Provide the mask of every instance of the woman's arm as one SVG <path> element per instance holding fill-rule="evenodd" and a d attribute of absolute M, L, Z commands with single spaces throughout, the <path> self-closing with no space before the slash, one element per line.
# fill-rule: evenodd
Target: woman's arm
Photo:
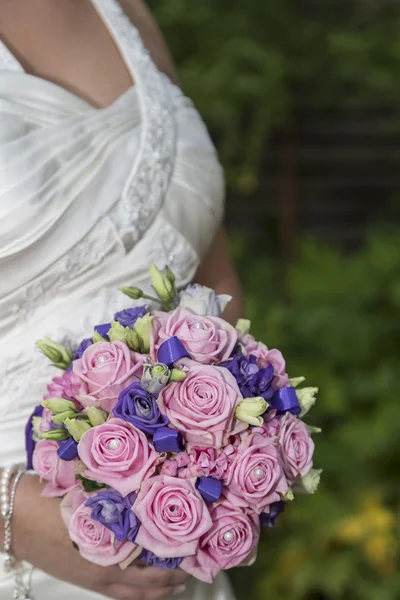
<path fill-rule="evenodd" d="M 133 564 L 123 571 L 119 566 L 101 567 L 84 560 L 73 546 L 61 516 L 59 499 L 40 497 L 43 487 L 36 476 L 24 475 L 17 486 L 12 524 L 12 550 L 17 559 L 24 560 L 53 577 L 117 600 L 160 600 L 182 590 L 181 587 L 188 578 L 187 574 L 180 570 L 170 571 Z M 4 522 L 0 515 L 0 555 L 4 544 Z"/>
<path fill-rule="evenodd" d="M 244 308 L 242 288 L 235 270 L 229 251 L 226 233 L 223 229 L 220 229 L 213 242 L 195 277 L 196 282 L 214 289 L 218 294 L 230 294 L 233 299 L 228 305 L 223 316 L 234 325 L 238 318 L 244 317 Z"/>

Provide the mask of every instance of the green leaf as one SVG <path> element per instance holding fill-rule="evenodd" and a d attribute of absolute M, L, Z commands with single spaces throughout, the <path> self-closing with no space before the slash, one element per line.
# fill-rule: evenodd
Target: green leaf
<path fill-rule="evenodd" d="M 108 486 L 92 480 L 90 480 L 78 474 L 76 477 L 77 480 L 81 481 L 85 492 L 89 493 L 101 490 L 106 488 L 110 486 Z"/>

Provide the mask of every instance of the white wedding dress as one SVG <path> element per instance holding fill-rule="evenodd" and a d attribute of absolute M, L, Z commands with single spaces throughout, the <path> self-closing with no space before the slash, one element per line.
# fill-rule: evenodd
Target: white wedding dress
<path fill-rule="evenodd" d="M 180 286 L 190 281 L 218 228 L 223 210 L 224 183 L 220 165 L 203 122 L 192 104 L 166 76 L 158 71 L 137 32 L 115 0 L 92 0 L 132 74 L 135 84 L 109 107 L 99 110 L 57 85 L 27 74 L 6 47 L 0 44 L 0 466 L 24 461 L 24 426 L 29 415 L 41 399 L 54 370 L 35 348 L 35 340 L 47 336 L 72 346 L 91 334 L 93 325 L 109 321 L 115 311 L 130 305 L 130 301 L 116 290 L 122 284 L 148 288 L 148 269 L 152 261 L 160 266 L 171 265 Z M 32 582 L 35 600 L 96 600 L 100 596 L 56 580 L 36 571 Z M 219 577 L 212 586 L 192 580 L 182 600 L 230 600 L 234 597 L 226 577 Z M 0 566 L 0 600 L 12 599 L 13 579 L 3 573 Z"/>

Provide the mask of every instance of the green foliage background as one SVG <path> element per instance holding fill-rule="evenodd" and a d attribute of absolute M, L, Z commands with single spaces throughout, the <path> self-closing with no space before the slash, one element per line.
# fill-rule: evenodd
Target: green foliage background
<path fill-rule="evenodd" d="M 188 0 L 150 0 L 149 4 L 154 11 L 174 56 L 185 91 L 194 101 L 216 137 L 222 161 L 227 170 L 229 185 L 242 191 L 252 191 L 255 186 L 258 165 L 271 131 L 289 119 L 294 105 L 294 92 L 305 91 L 317 108 L 330 109 L 344 104 L 355 106 L 373 105 L 377 101 L 394 107 L 400 99 L 400 8 L 395 0 L 204 0 L 195 2 Z"/>
<path fill-rule="evenodd" d="M 278 346 L 286 356 L 290 375 L 305 375 L 308 382 L 321 388 L 319 401 L 310 420 L 324 429 L 317 441 L 316 466 L 324 468 L 323 482 L 316 496 L 297 498 L 274 530 L 264 537 L 255 567 L 235 570 L 232 575 L 239 598 L 282 600 L 397 600 L 400 596 L 399 525 L 400 489 L 400 400 L 397 388 L 400 372 L 400 230 L 392 227 L 373 232 L 365 248 L 350 258 L 342 256 L 338 250 L 304 239 L 297 262 L 285 271 L 266 246 L 239 237 L 232 240 L 234 254 L 246 292 L 248 313 L 253 323 L 253 333 L 272 347 Z M 396 107 L 400 98 L 400 7 L 391 0 L 302 1 L 292 0 L 154 0 L 150 1 L 176 59 L 185 92 L 193 98 L 215 136 L 228 177 L 229 188 L 246 194 L 257 186 L 259 163 L 272 131 L 290 120 L 296 91 L 307 90 L 317 110 L 347 105 Z"/>

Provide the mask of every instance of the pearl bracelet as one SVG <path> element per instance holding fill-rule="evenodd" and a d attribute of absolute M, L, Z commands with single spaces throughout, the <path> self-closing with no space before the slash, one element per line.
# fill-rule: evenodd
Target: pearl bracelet
<path fill-rule="evenodd" d="M 25 472 L 24 466 L 18 465 L 14 465 L 4 469 L 0 481 L 0 511 L 4 521 L 4 571 L 7 573 L 13 573 L 15 584 L 13 594 L 14 600 L 32 600 L 31 591 L 31 581 L 33 569 L 29 567 L 28 574 L 28 580 L 26 584 L 24 580 L 25 569 L 22 563 L 15 558 L 12 553 L 12 519 L 14 511 L 15 499 L 17 487 L 20 479 Z"/>

